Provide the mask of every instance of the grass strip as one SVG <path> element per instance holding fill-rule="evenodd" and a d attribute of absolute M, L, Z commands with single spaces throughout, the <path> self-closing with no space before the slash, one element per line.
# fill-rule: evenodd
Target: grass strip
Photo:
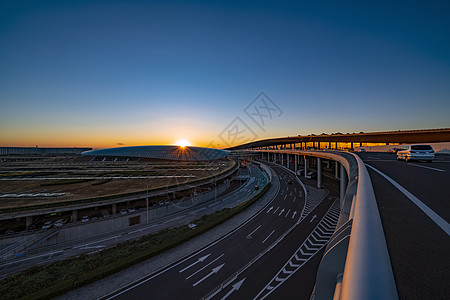
<path fill-rule="evenodd" d="M 35 266 L 16 275 L 10 276 L 0 281 L 0 294 L 3 299 L 48 299 L 65 293 L 71 290 L 96 281 L 154 256 L 179 245 L 195 237 L 200 235 L 231 218 L 251 205 L 265 193 L 271 184 L 269 182 L 260 192 L 249 200 L 233 208 L 226 208 L 211 214 L 206 215 L 195 221 L 196 229 L 190 229 L 187 225 L 160 231 L 154 234 L 143 236 L 138 239 L 124 242 L 99 252 L 91 254 L 85 254 L 55 262 L 47 265 Z"/>

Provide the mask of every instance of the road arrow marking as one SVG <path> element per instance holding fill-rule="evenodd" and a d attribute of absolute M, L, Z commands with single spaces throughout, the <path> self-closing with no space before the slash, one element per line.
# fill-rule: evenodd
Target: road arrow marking
<path fill-rule="evenodd" d="M 284 208 L 280 211 L 279 216 L 281 216 L 281 214 L 286 210 Z"/>
<path fill-rule="evenodd" d="M 179 271 L 179 273 L 181 273 L 190 268 L 198 263 L 202 262 L 207 259 L 210 255 L 209 253 L 208 255 L 206 255 L 202 257 L 198 258 L 198 260 L 186 267 Z"/>
<path fill-rule="evenodd" d="M 297 213 L 297 211 L 294 211 L 293 214 L 292 219 L 294 219 L 294 218 Z"/>
<path fill-rule="evenodd" d="M 223 298 L 222 296 L 221 300 L 225 300 L 227 298 L 235 291 L 239 290 L 239 289 L 245 280 L 247 278 L 243 278 L 243 279 L 233 285 L 232 284 L 232 288 Z"/>
<path fill-rule="evenodd" d="M 192 274 L 190 276 L 186 277 L 186 281 L 187 280 L 203 270 L 204 269 L 208 267 L 208 266 L 212 264 L 223 256 L 225 255 L 223 254 L 221 254 L 221 255 L 201 268 Z"/>
<path fill-rule="evenodd" d="M 225 265 L 223 264 L 217 267 L 212 269 L 212 271 L 204 277 L 195 283 L 194 282 L 193 287 L 197 286 L 199 284 L 211 276 L 211 275 L 216 274 L 218 273 L 220 269 Z"/>
<path fill-rule="evenodd" d="M 311 218 L 310 223 L 314 221 L 315 218 L 317 218 L 317 215 L 315 215 Z"/>
<path fill-rule="evenodd" d="M 271 206 L 266 213 L 269 213 L 273 208 L 273 206 Z"/>

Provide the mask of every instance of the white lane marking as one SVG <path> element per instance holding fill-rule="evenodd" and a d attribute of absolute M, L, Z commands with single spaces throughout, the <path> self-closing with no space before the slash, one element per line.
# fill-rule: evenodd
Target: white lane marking
<path fill-rule="evenodd" d="M 90 245 L 105 241 L 118 238 L 120 237 L 120 235 L 116 235 L 118 236 L 115 236 L 107 238 L 92 242 L 83 244 L 82 245 L 78 245 L 71 248 L 77 249 L 75 248 L 80 248 Z"/>
<path fill-rule="evenodd" d="M 248 235 L 247 236 L 247 237 L 251 237 L 251 235 L 257 231 L 261 226 L 260 224 L 257 228 Z"/>
<path fill-rule="evenodd" d="M 296 195 L 293 200 L 294 203 L 296 199 Z"/>
<path fill-rule="evenodd" d="M 205 209 L 206 209 L 206 207 L 202 207 L 204 208 L 201 208 L 197 210 L 191 212 L 188 214 L 194 214 Z"/>
<path fill-rule="evenodd" d="M 279 205 L 273 213 L 274 214 L 278 211 L 279 207 Z"/>
<path fill-rule="evenodd" d="M 280 211 L 279 216 L 281 216 L 285 210 L 284 208 Z"/>
<path fill-rule="evenodd" d="M 284 200 L 286 200 L 287 196 L 288 195 L 285 195 Z"/>
<path fill-rule="evenodd" d="M 270 212 L 273 208 L 273 206 L 272 206 L 267 210 L 266 214 Z"/>
<path fill-rule="evenodd" d="M 294 219 L 294 218 L 297 213 L 297 211 L 294 211 L 293 214 L 292 219 Z"/>
<path fill-rule="evenodd" d="M 285 216 L 286 217 L 287 217 L 291 209 L 289 209 Z"/>
<path fill-rule="evenodd" d="M 273 234 L 275 230 L 274 230 L 261 242 L 264 243 L 265 243 L 269 237 Z"/>
<path fill-rule="evenodd" d="M 179 271 L 179 273 L 181 273 L 195 265 L 201 262 L 202 262 L 207 259 L 210 255 L 211 254 L 207 254 L 207 255 L 201 257 L 197 259 L 197 260 L 186 267 Z"/>
<path fill-rule="evenodd" d="M 443 219 L 436 213 L 430 208 L 421 201 L 407 190 L 395 181 L 377 169 L 367 164 L 365 165 L 372 169 L 383 177 L 392 184 L 400 191 L 406 196 L 418 207 L 442 229 L 446 233 L 450 236 L 450 224 Z"/>
<path fill-rule="evenodd" d="M 219 259 L 223 256 L 225 255 L 223 254 L 221 254 L 221 255 L 203 267 L 192 274 L 190 276 L 186 277 L 186 280 L 190 278 L 207 267 Z"/>
<path fill-rule="evenodd" d="M 193 288 L 194 287 L 202 282 L 211 276 L 211 275 L 216 274 L 218 273 L 220 269 L 225 265 L 223 264 L 217 267 L 212 269 L 210 273 L 209 273 L 205 276 L 195 283 L 193 284 Z"/>
<path fill-rule="evenodd" d="M 412 163 L 408 163 L 408 165 L 410 165 L 424 168 L 437 171 L 441 172 L 445 172 L 445 170 L 435 168 L 421 165 L 416 164 Z"/>
<path fill-rule="evenodd" d="M 55 251 L 50 253 L 46 253 L 44 254 L 31 257 L 15 261 L 7 263 L 2 264 L 2 267 L 16 263 L 21 263 L 21 262 L 45 256 L 63 252 L 65 250 L 58 250 L 60 251 Z"/>

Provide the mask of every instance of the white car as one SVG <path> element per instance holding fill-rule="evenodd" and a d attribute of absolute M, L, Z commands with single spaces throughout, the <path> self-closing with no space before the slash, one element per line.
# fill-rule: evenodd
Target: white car
<path fill-rule="evenodd" d="M 125 215 L 127 214 L 127 210 L 125 209 L 121 209 L 120 212 L 120 214 Z"/>
<path fill-rule="evenodd" d="M 195 229 L 197 225 L 193 223 L 192 223 L 187 226 L 191 229 Z"/>
<path fill-rule="evenodd" d="M 430 162 L 435 158 L 434 152 L 433 148 L 429 145 L 426 145 L 421 144 L 417 145 L 408 145 L 402 146 L 402 147 L 397 153 L 397 160 L 403 160 L 407 161 L 414 160 L 424 160 Z"/>
<path fill-rule="evenodd" d="M 83 222 L 89 222 L 89 217 L 87 216 L 83 216 L 81 222 L 85 223 Z"/>
<path fill-rule="evenodd" d="M 64 220 L 62 219 L 57 220 L 53 225 L 55 228 L 58 228 L 63 226 L 64 222 Z"/>
<path fill-rule="evenodd" d="M 48 229 L 52 227 L 53 223 L 52 221 L 48 221 L 43 224 L 42 229 Z"/>

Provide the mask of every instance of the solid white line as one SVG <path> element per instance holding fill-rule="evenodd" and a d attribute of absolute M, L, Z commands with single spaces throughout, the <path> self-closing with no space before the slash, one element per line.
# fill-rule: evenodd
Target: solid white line
<path fill-rule="evenodd" d="M 410 165 L 424 168 L 437 171 L 441 172 L 445 172 L 445 170 L 435 168 L 421 165 L 416 164 L 412 163 L 408 163 L 408 165 Z"/>
<path fill-rule="evenodd" d="M 261 226 L 260 224 L 255 230 L 251 232 L 248 236 L 250 236 L 258 230 Z"/>
<path fill-rule="evenodd" d="M 262 243 L 266 243 L 264 242 L 273 234 L 275 230 L 274 230 L 266 237 L 267 238 L 263 240 Z"/>
<path fill-rule="evenodd" d="M 188 214 L 194 214 L 205 209 L 206 209 L 206 207 L 202 207 L 204 208 L 201 208 L 197 210 L 191 212 Z"/>
<path fill-rule="evenodd" d="M 223 256 L 225 255 L 223 254 L 221 254 L 221 255 L 203 267 L 189 276 L 185 278 L 187 279 L 186 280 L 190 278 L 207 267 L 219 259 Z"/>
<path fill-rule="evenodd" d="M 10 265 L 16 263 L 20 263 L 24 261 L 33 259 L 44 256 L 56 254 L 54 253 L 60 253 L 64 251 L 62 250 L 58 250 L 60 251 L 55 251 L 50 253 L 46 253 L 44 254 L 31 257 L 30 257 L 23 259 L 7 263 L 1 265 L 2 267 L 5 266 Z"/>
<path fill-rule="evenodd" d="M 396 187 L 400 191 L 414 203 L 418 207 L 442 229 L 446 233 L 450 236 L 450 224 L 443 219 L 436 213 L 416 197 L 403 187 L 388 176 L 383 173 L 370 165 L 367 164 L 365 165 L 372 169 L 383 177 Z"/>
<path fill-rule="evenodd" d="M 273 213 L 274 215 L 276 213 L 279 208 L 279 205 Z"/>
<path fill-rule="evenodd" d="M 76 248 L 80 248 L 90 245 L 105 241 L 113 239 L 120 237 L 120 235 L 116 235 L 116 236 L 111 237 L 99 240 L 92 242 L 79 245 L 73 247 L 71 247 L 75 249 Z"/>

